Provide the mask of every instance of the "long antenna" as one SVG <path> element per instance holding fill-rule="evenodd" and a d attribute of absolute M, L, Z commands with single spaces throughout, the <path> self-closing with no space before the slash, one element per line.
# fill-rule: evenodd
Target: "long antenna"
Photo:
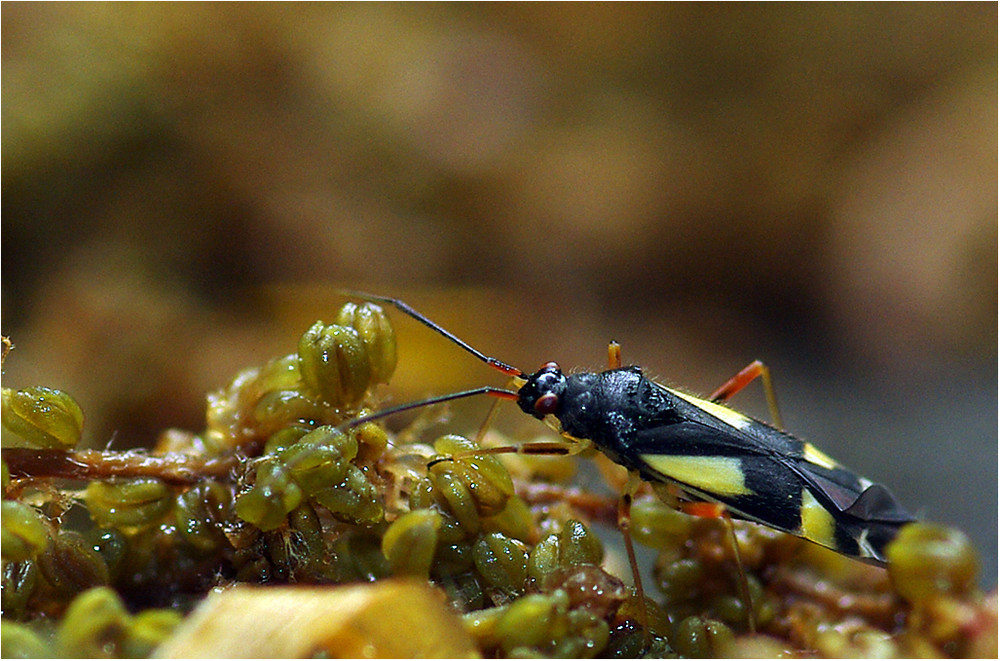
<path fill-rule="evenodd" d="M 399 310 L 450 340 L 480 360 L 506 374 L 519 377 L 525 376 L 524 372 L 502 361 L 484 354 L 414 309 L 401 300 L 393 298 L 352 290 L 340 290 L 343 294 L 363 299 L 380 302 L 392 305 Z"/>
<path fill-rule="evenodd" d="M 518 400 L 518 393 L 514 391 L 490 386 L 486 386 L 478 388 L 412 402 L 383 410 L 345 422 L 338 426 L 341 431 L 353 428 L 367 422 L 396 414 L 402 412 L 422 407 L 468 397 L 485 394 L 506 399 Z"/>

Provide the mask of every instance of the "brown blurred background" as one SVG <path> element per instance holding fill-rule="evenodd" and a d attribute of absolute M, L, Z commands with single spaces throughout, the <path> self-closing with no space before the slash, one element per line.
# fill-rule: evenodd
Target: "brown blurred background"
<path fill-rule="evenodd" d="M 772 365 L 787 426 L 873 479 L 886 482 L 918 515 L 961 526 L 980 543 L 989 585 L 997 579 L 997 4 L 704 5 L 4 4 L 2 12 L 2 329 L 17 345 L 4 367 L 7 386 L 48 385 L 72 392 L 88 414 L 86 440 L 91 447 L 149 445 L 165 427 L 202 428 L 205 392 L 224 385 L 238 369 L 293 351 L 299 334 L 315 319 L 333 316 L 342 286 L 401 296 L 476 346 L 529 370 L 552 358 L 569 368 L 602 368 L 608 339 L 622 341 L 626 358 L 666 382 L 706 394 L 755 357 Z M 397 315 L 402 361 L 390 395 L 396 401 L 504 380 L 443 340 Z M 767 414 L 756 385 L 733 402 L 754 414 Z M 513 412 L 501 424 L 535 433 L 539 426 Z M 486 402 L 466 404 L 479 417 Z"/>

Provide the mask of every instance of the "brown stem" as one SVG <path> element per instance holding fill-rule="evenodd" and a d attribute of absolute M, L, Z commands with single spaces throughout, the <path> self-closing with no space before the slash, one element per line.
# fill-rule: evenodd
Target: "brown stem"
<path fill-rule="evenodd" d="M 833 612 L 855 615 L 883 628 L 889 629 L 894 625 L 901 603 L 896 595 L 883 587 L 876 586 L 869 591 L 839 586 L 831 581 L 819 580 L 810 572 L 793 570 L 786 567 L 779 567 L 770 582 L 770 589 L 783 593 L 786 599 L 801 599 L 810 600 Z"/>
<path fill-rule="evenodd" d="M 600 522 L 613 527 L 618 523 L 618 499 L 613 497 L 590 493 L 575 487 L 565 487 L 553 484 L 524 482 L 515 479 L 515 488 L 518 495 L 529 505 L 543 505 L 564 502 L 579 510 L 592 520 Z"/>
<path fill-rule="evenodd" d="M 167 482 L 177 484 L 192 484 L 209 477 L 225 477 L 237 464 L 238 458 L 232 455 L 208 459 L 182 454 L 173 454 L 154 456 L 134 451 L 117 452 L 94 450 L 66 451 L 60 450 L 41 450 L 21 448 L 5 448 L 1 453 L 12 477 L 84 479 L 101 479 L 111 477 L 157 477 Z"/>

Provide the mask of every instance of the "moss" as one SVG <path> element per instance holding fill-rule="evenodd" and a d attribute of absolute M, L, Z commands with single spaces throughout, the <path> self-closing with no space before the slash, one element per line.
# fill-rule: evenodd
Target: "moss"
<path fill-rule="evenodd" d="M 742 566 L 734 558 L 732 536 L 721 519 L 694 519 L 669 507 L 647 490 L 639 491 L 631 508 L 633 538 L 656 552 L 644 601 L 627 584 L 632 579 L 620 545 L 603 542 L 596 528 L 615 528 L 618 507 L 613 488 L 578 490 L 560 457 L 545 467 L 546 457 L 485 454 L 473 440 L 449 433 L 427 444 L 413 428 L 395 436 L 373 421 L 352 428 L 350 422 L 380 407 L 373 387 L 389 378 L 396 364 L 395 336 L 378 306 L 347 304 L 331 326 L 319 322 L 302 335 L 297 353 L 239 373 L 228 387 L 209 396 L 206 429 L 193 433 L 171 432 L 152 453 L 54 449 L 77 435 L 82 416 L 62 397 L 53 423 L 32 447 L 4 448 L 3 585 L 4 655 L 147 656 L 170 637 L 178 622 L 215 587 L 237 582 L 326 585 L 380 582 L 401 575 L 433 587 L 482 655 L 569 657 L 628 656 L 774 656 L 792 653 L 822 656 L 959 656 L 996 654 L 996 596 L 985 597 L 975 586 L 979 560 L 964 535 L 926 522 L 905 527 L 889 551 L 893 566 L 886 572 L 750 523 L 733 523 Z M 23 426 L 36 408 L 4 407 L 4 426 Z M 44 393 L 47 401 L 60 391 L 34 388 L 17 391 Z M 379 636 L 407 635 L 382 626 Z M 520 440 L 503 438 L 498 445 L 517 445 Z"/>

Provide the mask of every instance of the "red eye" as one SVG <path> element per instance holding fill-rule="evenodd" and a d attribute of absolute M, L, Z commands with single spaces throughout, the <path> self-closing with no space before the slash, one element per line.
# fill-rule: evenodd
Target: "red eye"
<path fill-rule="evenodd" d="M 559 401 L 558 395 L 551 393 L 547 393 L 537 399 L 534 405 L 534 411 L 540 415 L 553 414 L 558 407 Z"/>

